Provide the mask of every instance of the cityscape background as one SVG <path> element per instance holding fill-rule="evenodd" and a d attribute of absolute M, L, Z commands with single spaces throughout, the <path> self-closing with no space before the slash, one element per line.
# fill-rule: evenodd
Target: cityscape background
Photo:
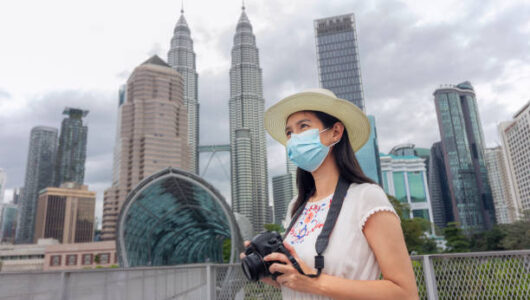
<path fill-rule="evenodd" d="M 439 139 L 432 93 L 441 84 L 470 80 L 475 87 L 487 147 L 499 145 L 496 123 L 507 120 L 528 100 L 527 86 L 530 81 L 530 24 L 527 18 L 530 6 L 526 1 L 480 1 L 423 3 L 414 1 L 330 1 L 256 1 L 246 3 L 257 40 L 263 74 L 265 108 L 288 94 L 318 85 L 314 31 L 312 24 L 314 19 L 351 12 L 355 12 L 366 107 L 367 112 L 377 118 L 378 141 L 381 152 L 388 152 L 394 145 L 410 142 L 427 148 Z M 114 144 L 118 90 L 136 65 L 153 54 L 166 57 L 173 28 L 179 16 L 180 3 L 176 1 L 139 2 L 99 1 L 87 3 L 20 1 L 0 11 L 0 33 L 3 38 L 0 79 L 0 165 L 8 175 L 5 201 L 9 201 L 14 188 L 23 186 L 29 131 L 35 125 L 58 126 L 64 106 L 87 108 L 91 112 L 84 120 L 89 127 L 85 183 L 97 192 L 96 215 L 101 220 L 103 190 L 110 185 L 112 173 L 112 148 Z M 234 29 L 240 10 L 240 1 L 191 1 L 185 3 L 186 18 L 192 30 L 199 76 L 200 122 L 200 144 L 226 144 L 229 139 L 228 115 L 230 51 Z M 205 176 L 230 201 L 230 183 L 225 174 L 229 169 L 229 154 L 219 154 L 220 160 L 213 160 Z M 284 148 L 267 136 L 267 147 L 269 178 L 285 173 Z"/>

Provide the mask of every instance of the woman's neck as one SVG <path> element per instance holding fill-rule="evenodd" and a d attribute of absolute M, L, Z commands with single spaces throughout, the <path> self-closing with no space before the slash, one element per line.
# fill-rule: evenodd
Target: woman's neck
<path fill-rule="evenodd" d="M 319 200 L 333 193 L 334 193 L 338 181 L 339 175 L 339 171 L 334 158 L 333 154 L 329 154 L 326 158 L 320 167 L 316 170 L 311 173 L 315 182 L 315 194 L 311 197 L 310 201 L 314 201 Z"/>

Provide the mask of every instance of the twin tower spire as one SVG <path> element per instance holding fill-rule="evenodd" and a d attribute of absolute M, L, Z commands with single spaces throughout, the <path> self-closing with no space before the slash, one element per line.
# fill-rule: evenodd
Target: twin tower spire
<path fill-rule="evenodd" d="M 264 223 L 272 222 L 268 204 L 268 181 L 265 130 L 263 125 L 264 103 L 262 81 L 262 71 L 259 64 L 259 51 L 257 47 L 251 24 L 246 14 L 245 5 L 243 0 L 241 15 L 237 24 L 231 53 L 229 115 L 230 129 L 231 173 L 231 202 L 233 211 L 248 218 L 252 225 L 252 232 L 257 233 L 264 230 Z M 192 161 L 195 167 L 193 171 L 198 174 L 199 168 L 198 159 L 199 127 L 198 76 L 196 69 L 196 57 L 193 47 L 190 30 L 184 16 L 183 2 L 181 8 L 181 15 L 175 27 L 168 56 L 168 64 L 182 75 L 184 83 L 184 100 L 188 110 L 189 141 L 192 154 Z"/>

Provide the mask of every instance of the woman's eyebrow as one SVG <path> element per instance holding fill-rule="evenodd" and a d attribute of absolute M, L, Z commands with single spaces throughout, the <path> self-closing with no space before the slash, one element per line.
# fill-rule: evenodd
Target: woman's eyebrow
<path fill-rule="evenodd" d="M 297 121 L 295 125 L 297 125 L 305 121 L 309 122 L 310 124 L 311 120 L 307 119 L 301 119 L 303 120 L 299 120 L 298 123 Z M 291 130 L 290 126 L 286 126 L 285 131 L 289 130 L 290 128 Z"/>

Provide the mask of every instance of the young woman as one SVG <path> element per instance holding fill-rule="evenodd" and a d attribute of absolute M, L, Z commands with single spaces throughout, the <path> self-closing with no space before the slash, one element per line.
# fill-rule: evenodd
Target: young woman
<path fill-rule="evenodd" d="M 340 176 L 350 184 L 326 249 L 323 253 L 325 265 L 320 276 L 313 278 L 300 274 L 284 254 L 273 253 L 265 257 L 265 261 L 281 261 L 271 265 L 269 269 L 271 273 L 279 272 L 283 274 L 274 281 L 270 277 L 262 280 L 267 283 L 281 288 L 283 299 L 418 299 L 416 283 L 400 224 L 400 220 L 381 187 L 365 176 L 353 154 L 366 143 L 370 132 L 370 124 L 365 114 L 352 103 L 338 98 L 328 90 L 316 89 L 289 96 L 268 109 L 265 115 L 265 127 L 272 137 L 286 146 L 290 160 L 298 166 L 297 173 L 298 196 L 289 203 L 285 224 L 286 228 L 299 208 L 305 207 L 284 239 L 284 245 L 298 262 L 305 274 L 314 274 L 315 242 L 323 227 Z M 383 280 L 378 280 L 382 272 Z"/>

